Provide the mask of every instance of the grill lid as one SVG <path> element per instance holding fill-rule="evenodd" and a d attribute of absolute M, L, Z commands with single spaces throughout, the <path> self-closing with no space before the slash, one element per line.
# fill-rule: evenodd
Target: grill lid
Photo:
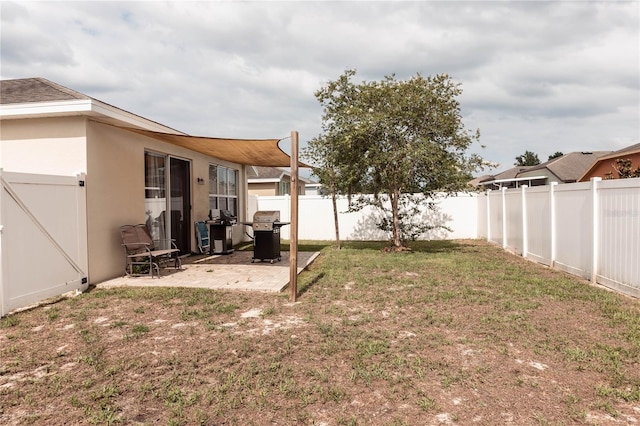
<path fill-rule="evenodd" d="M 280 211 L 256 211 L 253 216 L 253 222 L 256 223 L 256 222 L 265 223 L 269 222 L 271 223 L 280 221 Z"/>
<path fill-rule="evenodd" d="M 280 211 L 256 211 L 253 216 L 253 224 L 252 226 L 254 230 L 266 230 L 268 231 L 273 230 L 274 223 L 279 222 L 280 218 Z"/>

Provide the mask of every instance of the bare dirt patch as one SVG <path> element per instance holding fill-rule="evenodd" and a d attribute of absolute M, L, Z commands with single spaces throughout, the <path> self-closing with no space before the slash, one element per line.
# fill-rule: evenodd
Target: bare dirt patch
<path fill-rule="evenodd" d="M 640 424 L 640 311 L 638 301 L 598 289 L 582 281 L 514 257 L 484 243 L 464 241 L 444 246 L 435 244 L 413 247 L 413 252 L 393 253 L 354 247 L 338 252 L 329 248 L 303 276 L 301 300 L 291 304 L 285 295 L 193 289 L 124 288 L 95 290 L 74 298 L 0 319 L 0 424 L 11 424 L 336 425 L 598 424 L 603 425 Z"/>

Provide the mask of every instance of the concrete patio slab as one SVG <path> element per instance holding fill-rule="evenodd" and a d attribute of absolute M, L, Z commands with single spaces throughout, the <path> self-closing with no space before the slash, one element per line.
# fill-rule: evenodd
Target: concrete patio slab
<path fill-rule="evenodd" d="M 161 278 L 137 277 L 120 277 L 100 283 L 96 288 L 110 288 L 124 286 L 169 287 L 183 287 L 236 290 L 267 292 L 281 292 L 288 286 L 290 277 L 289 252 L 281 252 L 282 260 L 273 263 L 261 262 L 251 263 L 253 251 L 236 251 L 227 255 L 215 255 L 207 256 L 203 255 L 189 256 L 183 260 L 183 270 L 168 268 L 161 270 Z M 314 261 L 320 252 L 297 252 L 298 274 Z"/>

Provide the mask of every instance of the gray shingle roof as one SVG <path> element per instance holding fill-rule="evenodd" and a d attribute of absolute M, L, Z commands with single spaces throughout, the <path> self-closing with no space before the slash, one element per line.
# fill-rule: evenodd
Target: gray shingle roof
<path fill-rule="evenodd" d="M 633 152 L 636 152 L 640 150 L 640 143 L 639 143 L 621 149 L 612 153 L 606 157 L 616 157 L 621 154 Z"/>
<path fill-rule="evenodd" d="M 594 152 L 575 152 L 569 153 L 536 166 L 530 168 L 526 171 L 527 173 L 547 168 L 563 182 L 576 182 L 593 163 L 598 158 L 611 153 L 611 151 L 596 151 Z"/>
<path fill-rule="evenodd" d="M 518 174 L 528 170 L 533 166 L 516 166 L 499 173 L 495 175 L 487 175 L 479 178 L 479 182 L 485 182 L 504 179 L 510 179 L 515 178 Z"/>
<path fill-rule="evenodd" d="M 170 129 L 182 135 L 183 133 L 170 127 L 114 106 L 102 101 L 53 82 L 43 78 L 31 78 L 0 80 L 0 105 L 53 102 L 79 100 L 89 100 L 115 109 L 134 116 L 139 117 L 146 121 L 155 123 L 167 129 Z M 107 118 L 105 122 L 110 122 Z"/>
<path fill-rule="evenodd" d="M 284 174 L 289 176 L 289 172 L 279 168 L 271 167 L 254 166 L 248 169 L 247 174 L 248 179 L 278 179 Z"/>
<path fill-rule="evenodd" d="M 11 104 L 59 101 L 63 101 L 83 99 L 86 100 L 91 98 L 83 94 L 52 82 L 43 78 L 26 78 L 24 79 L 0 80 L 0 104 L 6 105 Z"/>
<path fill-rule="evenodd" d="M 290 171 L 282 168 L 276 167 L 253 166 L 247 168 L 247 178 L 250 179 L 270 179 L 268 180 L 280 179 L 283 175 L 288 177 L 292 176 L 291 175 Z M 299 181 L 303 184 L 312 183 L 318 183 L 313 180 L 299 175 L 298 177 Z"/>

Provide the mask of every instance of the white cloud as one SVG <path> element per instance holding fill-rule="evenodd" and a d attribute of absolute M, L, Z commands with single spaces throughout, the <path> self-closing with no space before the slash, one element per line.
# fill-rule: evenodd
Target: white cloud
<path fill-rule="evenodd" d="M 640 24 L 638 2 L 296 2 L 1 2 L 1 73 L 2 79 L 41 76 L 137 114 L 192 134 L 237 137 L 286 137 L 293 128 L 300 131 L 302 145 L 320 131 L 321 110 L 312 93 L 348 68 L 357 68 L 359 78 L 376 81 L 391 73 L 402 79 L 418 73 L 425 75 L 446 72 L 463 85 L 461 104 L 468 129 L 480 128 L 485 157 L 509 167 L 524 150 L 536 151 L 541 159 L 557 151 L 618 149 L 640 140 Z"/>

